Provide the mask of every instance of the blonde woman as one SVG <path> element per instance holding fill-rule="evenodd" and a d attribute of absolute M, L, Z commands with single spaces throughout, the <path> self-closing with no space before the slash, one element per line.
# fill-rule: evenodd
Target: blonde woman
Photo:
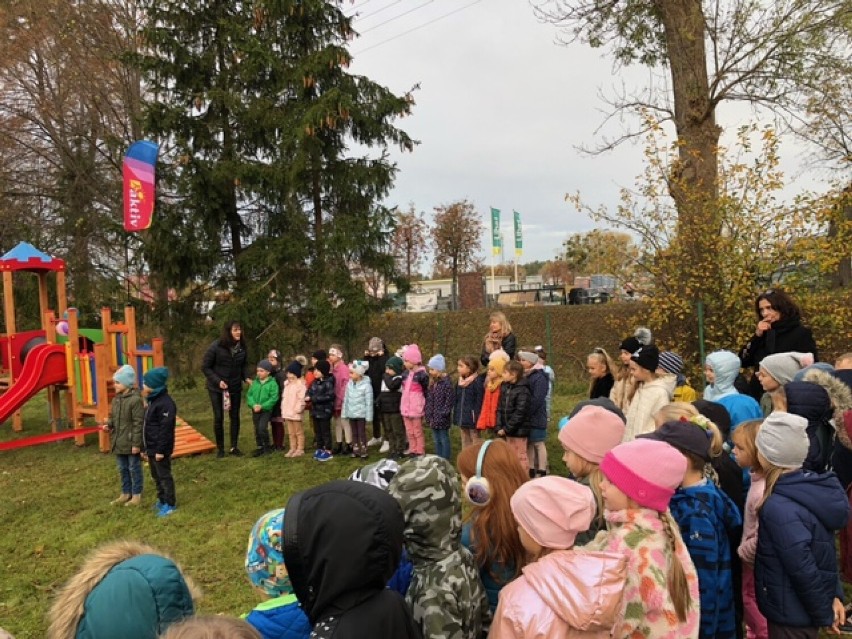
<path fill-rule="evenodd" d="M 484 367 L 488 366 L 491 353 L 498 350 L 503 350 L 509 356 L 509 360 L 514 360 L 516 352 L 516 338 L 512 331 L 512 327 L 506 317 L 502 312 L 496 311 L 490 314 L 489 319 L 489 332 L 485 335 L 480 360 Z"/>

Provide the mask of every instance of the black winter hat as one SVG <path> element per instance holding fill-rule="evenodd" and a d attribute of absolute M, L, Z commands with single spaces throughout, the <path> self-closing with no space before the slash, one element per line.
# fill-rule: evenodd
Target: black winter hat
<path fill-rule="evenodd" d="M 651 331 L 647 328 L 641 327 L 636 329 L 633 335 L 628 337 L 621 342 L 619 348 L 632 354 L 642 346 L 651 344 L 653 337 Z"/>
<path fill-rule="evenodd" d="M 297 377 L 301 377 L 303 368 L 300 362 L 294 360 L 289 363 L 286 369 L 286 373 L 292 373 Z"/>
<path fill-rule="evenodd" d="M 657 370 L 659 366 L 659 351 L 657 347 L 653 345 L 648 346 L 641 346 L 632 354 L 631 359 L 633 361 L 643 368 L 653 372 Z"/>
<path fill-rule="evenodd" d="M 665 442 L 680 451 L 694 454 L 708 463 L 711 458 L 710 454 L 712 433 L 708 430 L 703 429 L 700 425 L 686 420 L 666 421 L 660 428 L 650 433 L 642 434 L 636 437 Z"/>
<path fill-rule="evenodd" d="M 327 359 L 327 353 L 324 349 L 320 349 L 313 352 L 312 355 L 313 358 L 319 361 L 322 361 Z"/>
<path fill-rule="evenodd" d="M 717 426 L 726 441 L 729 437 L 731 428 L 731 419 L 730 414 L 723 404 L 701 399 L 691 403 L 698 411 L 702 415 L 707 418 Z"/>
<path fill-rule="evenodd" d="M 323 359 L 319 360 L 315 366 L 315 370 L 319 372 L 324 378 L 329 376 L 331 369 L 330 364 L 327 360 Z"/>

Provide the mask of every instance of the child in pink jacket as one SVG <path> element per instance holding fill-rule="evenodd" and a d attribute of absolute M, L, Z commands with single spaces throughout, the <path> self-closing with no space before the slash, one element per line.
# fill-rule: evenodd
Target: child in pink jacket
<path fill-rule="evenodd" d="M 400 409 L 404 424 L 409 445 L 409 455 L 416 456 L 425 454 L 425 439 L 422 424 L 425 408 L 425 396 L 429 382 L 429 378 L 425 368 L 422 363 L 422 354 L 417 344 L 411 344 L 404 347 L 402 359 L 406 370 L 403 376 Z"/>
<path fill-rule="evenodd" d="M 489 636 L 495 639 L 573 639 L 588 638 L 609 639 L 620 621 L 622 595 L 626 579 L 627 557 L 621 553 L 574 550 L 575 535 L 587 530 L 596 512 L 595 498 L 589 488 L 571 480 L 557 476 L 546 476 L 523 484 L 513 495 L 510 502 L 522 542 L 532 562 L 523 568 L 523 574 L 502 589 Z"/>
<path fill-rule="evenodd" d="M 302 376 L 302 366 L 299 362 L 294 360 L 288 366 L 286 370 L 286 379 L 282 393 L 281 410 L 281 415 L 286 424 L 289 438 L 290 448 L 285 457 L 298 457 L 304 455 L 305 437 L 302 422 L 302 416 L 305 406 L 306 388 Z"/>

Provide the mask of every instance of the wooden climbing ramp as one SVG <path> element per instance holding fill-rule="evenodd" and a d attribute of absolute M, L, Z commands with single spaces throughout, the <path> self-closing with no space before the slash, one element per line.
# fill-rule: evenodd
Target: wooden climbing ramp
<path fill-rule="evenodd" d="M 176 421 L 175 438 L 175 448 L 172 456 L 173 458 L 213 452 L 216 448 L 215 444 L 195 429 L 188 424 L 181 418 L 177 417 Z"/>

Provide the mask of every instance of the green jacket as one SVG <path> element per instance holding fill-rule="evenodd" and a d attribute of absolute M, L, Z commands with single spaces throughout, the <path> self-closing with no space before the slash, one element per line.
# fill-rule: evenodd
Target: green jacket
<path fill-rule="evenodd" d="M 280 399 L 280 390 L 275 379 L 270 376 L 263 383 L 256 377 L 253 381 L 247 393 L 247 405 L 252 408 L 259 403 L 263 411 L 271 411 Z"/>
<path fill-rule="evenodd" d="M 110 416 L 108 420 L 108 425 L 111 430 L 111 452 L 115 454 L 127 455 L 132 454 L 132 447 L 141 449 L 143 441 L 142 432 L 143 428 L 144 408 L 142 399 L 137 389 L 133 388 L 124 393 L 116 394 L 112 402 Z"/>

